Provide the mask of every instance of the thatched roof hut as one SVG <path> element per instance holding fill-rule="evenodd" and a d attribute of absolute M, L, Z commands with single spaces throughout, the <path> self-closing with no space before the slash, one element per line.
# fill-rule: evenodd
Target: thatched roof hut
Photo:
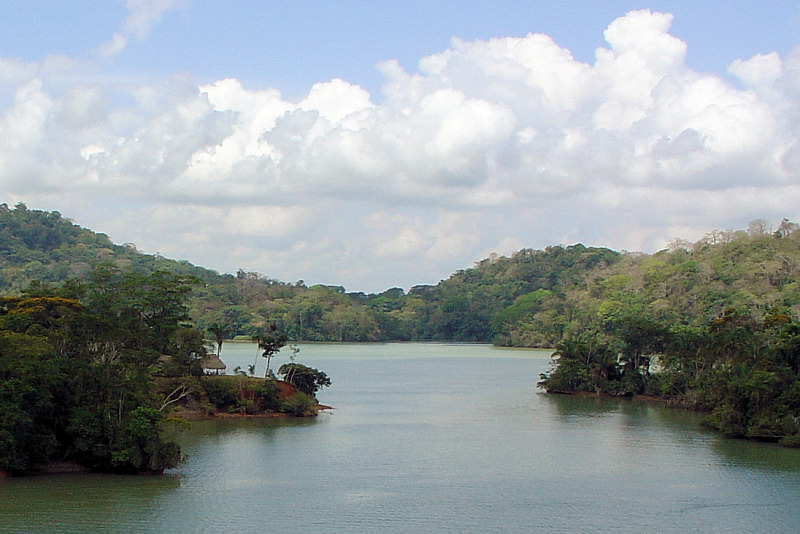
<path fill-rule="evenodd" d="M 214 354 L 209 354 L 202 362 L 202 367 L 205 373 L 210 374 L 220 374 L 225 372 L 226 366 L 218 356 Z"/>

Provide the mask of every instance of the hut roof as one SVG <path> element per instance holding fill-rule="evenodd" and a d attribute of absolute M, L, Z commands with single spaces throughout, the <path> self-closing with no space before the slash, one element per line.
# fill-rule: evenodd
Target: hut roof
<path fill-rule="evenodd" d="M 226 369 L 226 365 L 222 361 L 217 355 L 211 354 L 206 357 L 202 362 L 202 368 L 212 370 L 222 370 Z"/>

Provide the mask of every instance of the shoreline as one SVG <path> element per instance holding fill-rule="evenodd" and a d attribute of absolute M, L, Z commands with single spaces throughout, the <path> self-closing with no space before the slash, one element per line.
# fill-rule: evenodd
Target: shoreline
<path fill-rule="evenodd" d="M 199 411 L 177 411 L 165 416 L 165 421 L 186 421 L 190 423 L 194 421 L 203 421 L 219 419 L 260 419 L 283 418 L 304 418 L 292 414 L 277 412 L 253 413 L 252 414 L 244 413 L 216 412 L 209 414 L 203 413 Z M 317 404 L 314 414 L 304 417 L 315 417 L 321 412 L 329 411 L 334 409 L 332 406 Z"/>
<path fill-rule="evenodd" d="M 264 419 L 303 418 L 285 413 L 274 412 L 250 414 L 218 412 L 211 414 L 205 414 L 195 411 L 186 411 L 176 413 L 165 417 L 165 422 L 185 422 L 189 424 L 196 421 L 204 421 L 220 419 Z M 96 472 L 87 467 L 71 461 L 54 461 L 29 472 L 13 475 L 0 469 L 0 480 L 11 478 L 24 478 L 28 477 L 70 475 L 105 474 L 101 472 Z M 306 417 L 316 417 L 319 413 L 333 410 L 333 406 L 317 404 L 314 414 Z M 132 476 L 143 476 L 160 475 L 164 472 L 140 472 Z"/>

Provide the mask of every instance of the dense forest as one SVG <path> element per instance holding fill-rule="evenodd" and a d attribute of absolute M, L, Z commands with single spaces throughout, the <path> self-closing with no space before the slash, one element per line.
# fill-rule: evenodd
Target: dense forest
<path fill-rule="evenodd" d="M 162 354 L 174 356 L 174 371 L 187 370 L 193 363 L 193 352 L 202 350 L 203 336 L 181 324 L 188 317 L 182 301 L 190 286 L 187 278 L 159 271 L 146 275 L 119 274 L 104 270 L 98 272 L 91 283 L 69 283 L 57 292 L 33 286 L 20 297 L 0 297 L 0 471 L 7 473 L 24 473 L 55 461 L 69 461 L 99 471 L 132 472 L 157 472 L 176 464 L 180 456 L 178 445 L 161 437 L 162 407 L 155 389 L 154 375 Z"/>
<path fill-rule="evenodd" d="M 663 323 L 704 326 L 730 308 L 748 308 L 759 314 L 776 307 L 784 307 L 792 317 L 800 312 L 800 287 L 795 280 L 800 266 L 800 237 L 796 224 L 783 220 L 774 232 L 764 221 L 754 221 L 746 231 L 712 231 L 695 244 L 675 239 L 667 249 L 651 254 L 621 252 L 581 245 L 553 246 L 541 250 L 523 249 L 507 257 L 494 255 L 435 284 L 411 287 L 408 291 L 394 287 L 377 294 L 347 292 L 344 287 L 282 282 L 260 274 L 241 270 L 234 274 L 222 274 L 181 261 L 140 253 L 133 244 L 115 245 L 105 236 L 77 226 L 57 213 L 30 210 L 21 204 L 13 208 L 0 204 L 0 294 L 18 295 L 32 283 L 55 287 L 71 279 L 86 280 L 98 266 L 109 265 L 122 271 L 144 275 L 158 270 L 201 280 L 186 297 L 192 325 L 204 331 L 221 324 L 230 338 L 253 336 L 270 328 L 284 332 L 291 341 L 351 341 L 428 340 L 490 342 L 500 345 L 526 347 L 553 347 L 566 335 L 605 324 L 624 311 L 638 310 Z"/>
<path fill-rule="evenodd" d="M 390 288 L 378 294 L 353 293 L 340 286 L 306 285 L 302 280 L 292 283 L 282 282 L 257 273 L 240 270 L 234 274 L 222 274 L 181 261 L 139 253 L 133 244 L 115 245 L 104 235 L 79 227 L 56 212 L 32 211 L 20 204 L 12 208 L 0 204 L 0 294 L 18 295 L 32 283 L 55 287 L 69 280 L 86 280 L 98 266 L 111 266 L 122 271 L 144 275 L 157 270 L 198 278 L 201 282 L 189 293 L 187 304 L 193 325 L 205 331 L 215 325 L 223 325 L 229 337 L 251 337 L 270 328 L 284 332 L 292 341 L 360 341 L 427 340 L 490 342 L 520 345 L 553 345 L 563 328 L 555 318 L 550 325 L 545 313 L 536 320 L 548 326 L 538 334 L 520 335 L 520 321 L 526 320 L 532 309 L 525 303 L 541 295 L 564 295 L 567 289 L 578 284 L 588 270 L 607 267 L 619 261 L 622 255 L 611 250 L 580 245 L 549 247 L 543 251 L 521 250 L 510 258 L 494 257 L 483 261 L 472 268 L 459 271 L 435 286 L 415 286 L 407 292 L 400 288 Z M 519 310 L 518 316 L 507 315 L 514 310 Z M 506 311 L 520 299 L 517 307 Z"/>
<path fill-rule="evenodd" d="M 203 369 L 211 357 L 204 334 L 188 324 L 187 294 L 200 282 L 197 278 L 160 271 L 143 274 L 125 272 L 105 264 L 93 270 L 86 281 L 72 279 L 55 289 L 34 283 L 19 296 L 0 297 L 0 474 L 27 474 L 58 462 L 68 462 L 94 471 L 125 473 L 160 472 L 180 462 L 180 449 L 175 442 L 164 438 L 164 423 L 185 414 L 214 415 L 221 411 L 246 414 L 283 413 L 296 416 L 316 415 L 315 392 L 331 383 L 326 373 L 292 361 L 279 367 L 282 382 L 271 376 L 260 379 L 239 372 L 232 376 L 207 376 Z M 286 344 L 286 335 L 267 331 L 257 338 L 265 357 L 270 357 Z"/>
<path fill-rule="evenodd" d="M 552 392 L 589 392 L 621 396 L 648 395 L 667 400 L 670 404 L 707 412 L 706 423 L 729 436 L 778 441 L 784 445 L 800 446 L 800 325 L 797 321 L 800 304 L 797 279 L 800 269 L 800 232 L 797 224 L 784 219 L 774 232 L 764 221 L 753 221 L 747 231 L 710 232 L 697 244 L 675 241 L 669 249 L 650 256 L 642 255 L 627 257 L 610 268 L 586 278 L 582 287 L 574 287 L 563 295 L 574 316 L 557 344 L 553 368 L 541 377 L 540 386 Z"/>
<path fill-rule="evenodd" d="M 79 227 L 58 214 L 2 205 L 0 209 L 0 294 L 20 295 L 26 287 L 55 288 L 89 280 L 105 269 L 121 275 L 145 277 L 157 272 L 200 280 L 186 295 L 186 314 L 195 329 L 229 338 L 257 336 L 265 331 L 282 333 L 290 341 L 337 341 L 426 340 L 490 342 L 504 346 L 557 348 L 554 366 L 539 382 L 548 391 L 652 396 L 709 413 L 708 423 L 728 434 L 800 444 L 800 325 L 796 322 L 800 316 L 800 232 L 797 224 L 784 219 L 774 229 L 764 220 L 753 221 L 746 230 L 713 230 L 694 243 L 677 239 L 655 254 L 621 252 L 578 244 L 521 250 L 509 256 L 492 256 L 433 285 L 389 289 L 377 294 L 352 293 L 339 286 L 306 285 L 303 281 L 285 283 L 250 271 L 224 275 L 183 262 L 139 253 L 133 245 L 113 245 L 107 237 Z"/>
<path fill-rule="evenodd" d="M 293 362 L 278 369 L 285 381 L 244 376 L 205 376 L 203 366 L 210 353 L 205 334 L 191 325 L 187 301 L 194 288 L 203 286 L 201 275 L 210 276 L 210 271 L 137 253 L 132 247 L 115 247 L 105 236 L 77 227 L 56 213 L 30 211 L 19 204 L 13 211 L 0 206 L 2 269 L 5 295 L 0 297 L 0 475 L 33 473 L 56 462 L 67 462 L 95 471 L 125 473 L 160 472 L 180 462 L 180 449 L 175 442 L 165 438 L 164 426 L 174 408 L 201 410 L 210 415 L 221 410 L 239 413 L 281 412 L 300 416 L 315 413 L 315 391 L 331 383 L 325 373 Z M 282 334 L 266 330 L 257 337 L 266 357 L 275 353 L 288 339 Z"/>

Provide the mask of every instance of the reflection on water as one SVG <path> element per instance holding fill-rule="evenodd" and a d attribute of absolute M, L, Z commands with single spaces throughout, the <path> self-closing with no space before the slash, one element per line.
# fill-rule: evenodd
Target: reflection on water
<path fill-rule="evenodd" d="M 181 477 L 167 476 L 150 476 L 138 477 L 87 475 L 56 475 L 50 476 L 0 480 L 0 531 L 8 533 L 55 532 L 130 532 L 141 531 L 152 519 L 152 511 L 161 500 L 175 494 L 181 487 Z"/>
<path fill-rule="evenodd" d="M 770 444 L 760 443 L 743 440 L 736 440 L 716 439 L 714 443 L 714 449 L 725 461 L 727 465 L 746 467 L 759 470 L 772 470 L 793 473 L 800 473 L 800 449 L 787 449 L 776 444 Z"/>
<path fill-rule="evenodd" d="M 231 434 L 257 434 L 263 436 L 267 436 L 283 428 L 305 427 L 317 424 L 318 418 L 290 418 L 286 417 L 264 418 L 244 418 L 233 417 L 220 419 L 195 421 L 189 424 L 179 423 L 170 429 L 171 435 L 181 443 L 184 448 L 191 448 L 202 443 L 222 442 L 229 438 Z"/>
<path fill-rule="evenodd" d="M 735 439 L 725 439 L 715 432 L 702 426 L 702 414 L 667 407 L 655 402 L 587 396 L 545 395 L 544 397 L 559 419 L 559 423 L 585 425 L 588 419 L 609 417 L 621 423 L 620 431 L 631 432 L 631 427 L 641 427 L 645 425 L 653 425 L 659 438 L 668 433 L 670 438 L 684 444 L 702 441 L 708 442 L 724 464 L 763 469 L 793 472 L 800 472 L 800 449 L 788 449 L 775 444 Z"/>
<path fill-rule="evenodd" d="M 574 422 L 579 423 L 584 418 L 600 417 L 606 414 L 616 413 L 620 411 L 624 401 L 623 399 L 605 398 L 593 396 L 577 396 L 556 394 L 548 395 L 543 394 L 542 397 L 546 403 L 554 409 L 557 415 L 563 418 L 563 422 L 568 423 Z"/>
<path fill-rule="evenodd" d="M 531 351 L 505 351 L 477 345 L 378 344 L 370 345 L 303 345 L 299 360 L 328 373 L 334 386 L 321 392 L 321 400 L 335 409 L 314 419 L 231 419 L 197 423 L 179 433 L 187 463 L 163 477 L 52 477 L 0 481 L 0 532 L 299 532 L 793 532 L 800 519 L 800 459 L 798 452 L 762 444 L 726 440 L 701 427 L 696 415 L 638 401 L 544 395 L 534 388 L 539 373 L 548 368 L 548 353 Z M 230 369 L 238 364 L 234 354 L 222 353 Z M 252 353 L 246 345 L 240 355 L 252 361 Z"/>

